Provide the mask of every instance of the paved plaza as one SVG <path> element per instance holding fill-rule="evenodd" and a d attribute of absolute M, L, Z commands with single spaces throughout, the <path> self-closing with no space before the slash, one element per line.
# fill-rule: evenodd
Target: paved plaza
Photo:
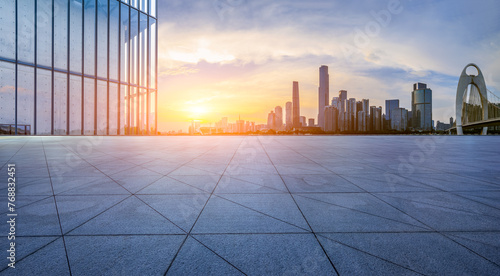
<path fill-rule="evenodd" d="M 6 222 L 15 214 L 15 269 L 8 268 L 9 223 L 0 223 L 1 275 L 193 275 L 500 275 L 500 136 L 207 136 L 202 137 L 0 137 L 0 212 Z M 8 164 L 15 164 L 15 210 L 8 210 Z"/>

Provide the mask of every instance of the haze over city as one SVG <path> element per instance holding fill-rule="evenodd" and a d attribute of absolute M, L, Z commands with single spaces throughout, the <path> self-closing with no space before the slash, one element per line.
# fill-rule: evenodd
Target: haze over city
<path fill-rule="evenodd" d="M 459 75 L 464 66 L 471 62 L 478 64 L 484 73 L 488 88 L 495 93 L 500 90 L 500 43 L 500 12 L 495 1 L 479 1 L 471 8 L 467 1 L 366 1 L 351 3 L 336 1 L 239 1 L 217 0 L 213 1 L 159 1 L 159 12 L 164 15 L 159 22 L 159 72 L 158 131 L 186 130 L 193 118 L 206 123 L 215 122 L 226 116 L 231 121 L 237 120 L 239 115 L 245 120 L 265 124 L 268 112 L 278 105 L 283 107 L 292 97 L 292 81 L 299 81 L 301 96 L 301 114 L 309 118 L 318 118 L 318 67 L 323 64 L 329 66 L 330 82 L 330 98 L 343 89 L 356 99 L 370 98 L 370 105 L 383 106 L 386 99 L 398 98 L 402 107 L 411 108 L 410 97 L 413 82 L 425 82 L 433 89 L 433 120 L 447 121 L 452 113 Z"/>

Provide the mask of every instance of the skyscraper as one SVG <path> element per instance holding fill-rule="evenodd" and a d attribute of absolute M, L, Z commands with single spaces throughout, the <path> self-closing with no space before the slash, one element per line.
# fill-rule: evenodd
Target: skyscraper
<path fill-rule="evenodd" d="M 318 107 L 318 126 L 322 129 L 324 129 L 324 112 L 325 106 L 327 106 L 329 102 L 329 81 L 328 66 L 322 65 L 319 69 L 319 79 L 318 98 L 319 102 Z"/>
<path fill-rule="evenodd" d="M 408 116 L 408 110 L 404 108 L 396 108 L 391 111 L 391 129 L 399 131 L 405 131 L 407 130 Z"/>
<path fill-rule="evenodd" d="M 413 127 L 418 130 L 428 131 L 432 130 L 433 126 L 432 121 L 432 90 L 428 88 L 426 84 L 422 83 L 416 83 L 413 85 L 412 100 L 412 119 Z"/>
<path fill-rule="evenodd" d="M 301 127 L 300 114 L 299 92 L 299 85 L 297 81 L 294 81 L 293 84 L 293 100 L 292 98 L 293 104 L 293 117 L 292 115 L 293 126 L 294 128 L 298 128 Z"/>
<path fill-rule="evenodd" d="M 347 91 L 345 90 L 340 90 L 339 93 L 339 99 L 340 101 L 344 101 L 347 100 Z"/>
<path fill-rule="evenodd" d="M 338 112 L 337 108 L 333 105 L 325 107 L 325 108 L 324 114 L 325 112 L 325 129 L 323 129 L 327 132 L 336 132 L 338 129 L 338 122 L 340 121 L 338 117 Z"/>
<path fill-rule="evenodd" d="M 276 128 L 276 117 L 274 112 L 272 111 L 270 111 L 269 115 L 268 113 L 267 126 L 270 130 L 271 129 L 275 130 Z"/>
<path fill-rule="evenodd" d="M 282 128 L 283 124 L 283 116 L 282 107 L 280 106 L 276 106 L 275 109 L 275 126 L 277 130 L 280 130 Z"/>
<path fill-rule="evenodd" d="M 391 111 L 394 109 L 399 108 L 399 99 L 395 99 L 391 100 L 386 100 L 385 103 L 386 103 L 385 118 L 386 120 L 390 120 L 391 118 Z"/>
<path fill-rule="evenodd" d="M 157 134 L 157 45 L 156 0 L 128 1 L 107 0 L 63 1 L 39 1 L 1 1 L 0 32 L 2 38 L 0 44 L 0 89 L 2 96 L 0 115 L 0 124 L 9 124 L 16 129 L 27 129 L 25 134 L 38 135 L 98 135 Z"/>
<path fill-rule="evenodd" d="M 293 122 L 292 118 L 293 118 L 292 112 L 293 108 L 292 106 L 292 102 L 286 102 L 286 128 L 291 130 Z"/>

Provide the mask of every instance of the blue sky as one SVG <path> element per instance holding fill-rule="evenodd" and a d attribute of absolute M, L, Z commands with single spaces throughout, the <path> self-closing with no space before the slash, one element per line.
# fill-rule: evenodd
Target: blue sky
<path fill-rule="evenodd" d="M 309 118 L 317 118 L 318 67 L 328 64 L 330 73 L 330 98 L 337 95 L 339 90 L 346 89 L 349 97 L 370 98 L 370 105 L 384 106 L 385 99 L 399 98 L 402 107 L 410 108 L 410 94 L 413 82 L 425 82 L 433 91 L 433 120 L 447 120 L 454 112 L 454 100 L 459 76 L 465 65 L 472 62 L 478 64 L 485 76 L 488 88 L 498 95 L 500 90 L 500 1 L 423 1 L 409 0 L 357 1 L 207 0 L 201 1 L 159 0 L 159 89 L 159 128 L 164 130 L 186 128 L 189 119 L 201 119 L 205 122 L 213 122 L 226 115 L 232 121 L 240 114 L 246 120 L 265 122 L 266 114 L 277 105 L 284 106 L 291 98 L 292 81 L 300 81 L 301 113 Z"/>

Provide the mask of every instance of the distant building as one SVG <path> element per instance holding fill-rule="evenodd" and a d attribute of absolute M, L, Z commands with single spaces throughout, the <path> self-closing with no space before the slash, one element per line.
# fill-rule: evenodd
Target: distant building
<path fill-rule="evenodd" d="M 370 114 L 369 130 L 375 132 L 380 131 L 382 130 L 383 122 L 382 111 L 382 107 L 371 106 L 370 109 Z"/>
<path fill-rule="evenodd" d="M 354 131 L 356 126 L 356 102 L 355 98 L 349 98 L 346 103 L 346 118 L 345 118 L 347 125 L 346 130 L 349 131 Z"/>
<path fill-rule="evenodd" d="M 325 106 L 327 106 L 329 102 L 329 81 L 328 66 L 322 65 L 319 69 L 319 79 L 318 98 L 319 102 L 318 103 L 318 126 L 322 129 L 324 129 L 324 112 Z"/>
<path fill-rule="evenodd" d="M 365 111 L 358 111 L 357 116 L 357 131 L 360 132 L 366 132 L 367 130 L 366 118 Z"/>
<path fill-rule="evenodd" d="M 386 103 L 385 110 L 385 118 L 387 121 L 391 120 L 391 111 L 394 109 L 399 108 L 399 99 L 395 99 L 391 100 L 386 100 L 385 103 Z"/>
<path fill-rule="evenodd" d="M 314 118 L 309 118 L 308 121 L 308 126 L 310 127 L 314 127 L 315 125 L 315 124 L 314 120 L 315 122 Z"/>
<path fill-rule="evenodd" d="M 391 129 L 399 131 L 406 131 L 408 128 L 408 110 L 404 108 L 396 108 L 391 111 Z"/>
<path fill-rule="evenodd" d="M 291 130 L 293 123 L 292 117 L 293 119 L 292 112 L 293 108 L 292 106 L 292 102 L 286 102 L 286 119 L 285 124 L 286 122 L 286 128 Z"/>
<path fill-rule="evenodd" d="M 347 99 L 347 91 L 345 90 L 340 90 L 339 93 L 339 100 L 342 101 L 346 101 Z"/>
<path fill-rule="evenodd" d="M 275 109 L 275 126 L 277 130 L 280 130 L 282 128 L 283 124 L 283 114 L 282 107 L 280 106 L 276 106 Z"/>
<path fill-rule="evenodd" d="M 307 120 L 305 116 L 300 116 L 300 126 L 302 127 L 306 127 L 307 125 Z"/>
<path fill-rule="evenodd" d="M 338 131 L 338 124 L 339 120 L 338 115 L 338 111 L 336 107 L 336 106 L 331 105 L 333 106 L 326 106 L 324 111 L 325 123 L 325 127 L 324 131 L 329 132 L 334 132 Z"/>
<path fill-rule="evenodd" d="M 432 114 L 432 90 L 428 88 L 426 84 L 422 83 L 416 83 L 413 85 L 412 100 L 412 118 L 413 128 L 417 130 L 429 131 L 433 129 Z"/>
<path fill-rule="evenodd" d="M 267 126 L 270 130 L 271 129 L 275 130 L 276 128 L 276 117 L 274 112 L 272 111 L 270 111 L 269 115 L 268 113 Z"/>
<path fill-rule="evenodd" d="M 300 111 L 299 92 L 299 85 L 297 81 L 294 81 L 293 84 L 293 99 L 292 115 L 293 113 L 292 119 L 293 127 L 301 127 L 300 115 Z"/>
<path fill-rule="evenodd" d="M 333 97 L 331 102 L 331 106 L 335 107 L 335 108 L 339 109 L 340 101 L 339 97 Z"/>

